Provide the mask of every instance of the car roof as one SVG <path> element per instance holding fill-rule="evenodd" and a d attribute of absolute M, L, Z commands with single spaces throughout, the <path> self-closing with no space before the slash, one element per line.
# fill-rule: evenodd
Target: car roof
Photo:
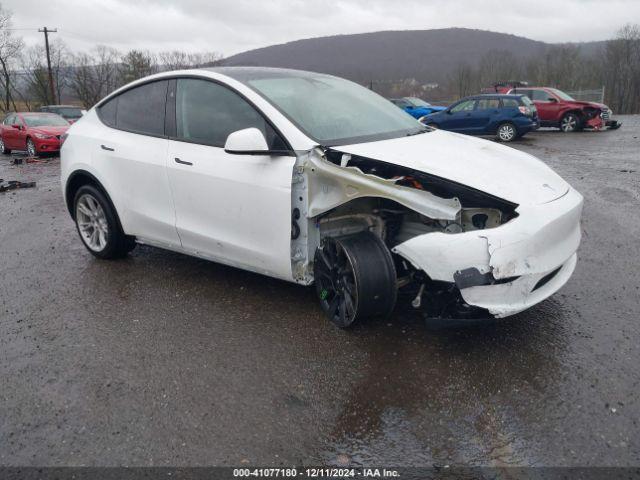
<path fill-rule="evenodd" d="M 525 96 L 524 94 L 480 94 L 482 95 L 477 95 L 472 98 L 519 98 Z"/>
<path fill-rule="evenodd" d="M 334 77 L 331 75 L 308 71 L 292 69 L 265 67 L 210 67 L 201 69 L 216 73 L 221 74 L 244 83 L 251 80 L 273 78 L 284 77 L 305 78 L 309 78 L 321 76 L 328 77 Z"/>

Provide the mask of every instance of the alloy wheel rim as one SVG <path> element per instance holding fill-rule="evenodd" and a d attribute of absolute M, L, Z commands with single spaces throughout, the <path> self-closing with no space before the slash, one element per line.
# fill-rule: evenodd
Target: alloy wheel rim
<path fill-rule="evenodd" d="M 334 241 L 327 241 L 322 249 L 318 251 L 315 281 L 322 308 L 330 317 L 334 323 L 343 326 L 349 326 L 354 320 L 358 306 L 357 287 L 352 264 L 347 254 L 341 245 Z"/>
<path fill-rule="evenodd" d="M 0 138 L 0 152 L 3 153 L 4 153 L 5 147 L 4 143 L 2 138 Z"/>
<path fill-rule="evenodd" d="M 502 140 L 506 140 L 507 141 L 512 139 L 514 135 L 514 128 L 509 125 L 503 125 L 500 129 L 499 135 Z"/>
<path fill-rule="evenodd" d="M 92 195 L 84 194 L 79 198 L 76 208 L 76 220 L 80 235 L 84 242 L 92 251 L 99 252 L 103 250 L 107 245 L 108 229 L 108 225 L 105 213 L 101 205 Z"/>
<path fill-rule="evenodd" d="M 27 150 L 29 155 L 31 156 L 35 156 L 35 146 L 31 140 L 29 140 L 27 144 Z"/>
<path fill-rule="evenodd" d="M 562 129 L 565 131 L 572 131 L 575 129 L 576 125 L 576 119 L 572 116 L 567 116 L 569 117 L 565 117 L 562 121 Z"/>

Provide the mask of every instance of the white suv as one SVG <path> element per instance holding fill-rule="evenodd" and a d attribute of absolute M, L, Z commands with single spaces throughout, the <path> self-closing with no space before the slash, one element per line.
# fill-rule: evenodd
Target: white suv
<path fill-rule="evenodd" d="M 581 195 L 543 163 L 529 155 L 498 144 L 425 127 L 385 99 L 359 85 L 332 76 L 300 71 L 260 68 L 223 68 L 160 73 L 132 83 L 109 95 L 71 127 L 62 148 L 62 187 L 68 208 L 84 244 L 96 258 L 124 257 L 138 242 L 166 248 L 305 285 L 315 284 L 321 306 L 331 320 L 344 328 L 361 318 L 391 314 L 399 292 L 406 292 L 411 303 L 430 317 L 471 319 L 508 316 L 536 304 L 558 290 L 573 273 L 580 237 Z"/>

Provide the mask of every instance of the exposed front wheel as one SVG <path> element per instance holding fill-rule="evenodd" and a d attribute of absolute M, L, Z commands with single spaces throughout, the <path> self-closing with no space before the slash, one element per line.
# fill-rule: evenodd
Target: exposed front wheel
<path fill-rule="evenodd" d="M 363 319 L 379 316 L 388 316 L 394 309 L 397 295 L 396 272 L 391 255 L 387 247 L 377 236 L 370 232 L 362 232 L 357 234 L 338 238 L 326 238 L 316 252 L 314 260 L 314 272 L 316 291 L 322 309 L 332 322 L 342 328 L 346 328 Z"/>
<path fill-rule="evenodd" d="M 514 140 L 517 136 L 517 131 L 515 127 L 512 123 L 504 123 L 498 126 L 496 136 L 499 141 L 506 142 L 510 142 Z"/>
<path fill-rule="evenodd" d="M 74 217 L 79 235 L 84 245 L 95 257 L 105 259 L 121 258 L 136 246 L 134 240 L 123 233 L 118 221 L 115 211 L 103 193 L 92 185 L 85 185 L 77 191 L 74 201 Z"/>
<path fill-rule="evenodd" d="M 562 118 L 560 122 L 560 127 L 561 131 L 567 133 L 574 132 L 579 130 L 581 126 L 580 118 L 576 114 L 572 113 L 566 113 Z"/>
<path fill-rule="evenodd" d="M 0 152 L 3 154 L 10 154 L 11 152 L 11 150 L 6 148 L 6 146 L 2 138 L 0 136 Z"/>
<path fill-rule="evenodd" d="M 27 152 L 30 157 L 35 157 L 37 154 L 36 148 L 34 143 L 32 139 L 30 138 L 26 140 L 26 144 Z"/>

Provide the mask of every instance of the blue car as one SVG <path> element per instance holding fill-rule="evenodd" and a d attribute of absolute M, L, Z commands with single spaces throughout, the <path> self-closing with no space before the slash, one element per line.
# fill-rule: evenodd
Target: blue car
<path fill-rule="evenodd" d="M 441 111 L 446 109 L 446 107 L 438 106 L 434 106 L 419 98 L 415 97 L 404 97 L 400 98 L 390 99 L 391 102 L 411 115 L 416 119 L 420 119 L 425 116 L 433 113 Z"/>
<path fill-rule="evenodd" d="M 511 95 L 489 94 L 466 97 L 440 112 L 429 115 L 420 121 L 426 125 L 445 130 L 472 135 L 495 135 L 499 141 L 509 142 L 539 127 L 539 122 L 536 108 L 532 101 L 525 95 Z"/>

